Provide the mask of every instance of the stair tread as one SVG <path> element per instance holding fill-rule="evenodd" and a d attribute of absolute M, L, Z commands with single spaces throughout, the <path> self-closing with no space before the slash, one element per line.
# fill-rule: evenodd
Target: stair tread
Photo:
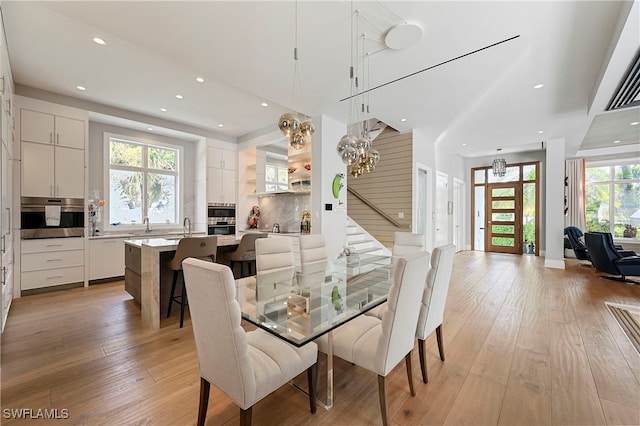
<path fill-rule="evenodd" d="M 382 248 L 378 247 L 371 247 L 369 248 L 357 249 L 354 251 L 358 254 L 364 254 L 376 251 L 382 250 Z"/>
<path fill-rule="evenodd" d="M 350 240 L 349 245 L 355 245 L 369 243 L 376 241 L 372 239 L 363 239 L 361 240 L 351 241 Z"/>

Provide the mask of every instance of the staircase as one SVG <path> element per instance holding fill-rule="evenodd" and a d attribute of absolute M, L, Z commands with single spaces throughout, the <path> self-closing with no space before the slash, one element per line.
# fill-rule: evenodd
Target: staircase
<path fill-rule="evenodd" d="M 388 267 L 384 267 L 378 270 L 382 264 L 385 266 L 390 265 L 390 261 L 391 251 L 366 231 L 351 218 L 347 216 L 347 246 L 355 251 L 358 256 L 355 257 L 356 260 L 347 262 L 347 274 L 352 276 L 365 274 L 371 278 L 370 274 L 383 274 L 385 277 L 377 277 L 377 279 L 388 279 Z"/>
<path fill-rule="evenodd" d="M 391 251 L 376 239 L 353 220 L 349 217 L 347 217 L 347 246 L 354 248 L 357 254 L 378 255 L 391 256 Z"/>

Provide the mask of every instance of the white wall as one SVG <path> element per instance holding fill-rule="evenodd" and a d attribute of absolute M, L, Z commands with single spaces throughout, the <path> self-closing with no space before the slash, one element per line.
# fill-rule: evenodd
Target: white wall
<path fill-rule="evenodd" d="M 547 243 L 545 249 L 545 267 L 564 269 L 564 250 L 563 246 L 564 214 L 564 180 L 565 174 L 564 167 L 565 139 L 550 140 L 546 144 L 546 162 L 547 166 L 546 171 L 546 224 L 545 233 Z"/>
<path fill-rule="evenodd" d="M 346 132 L 346 125 L 326 116 L 313 117 L 315 129 L 312 146 L 312 233 L 316 234 L 320 233 L 325 234 L 328 259 L 335 259 L 346 244 L 347 216 L 347 167 L 341 160 L 336 150 L 337 143 Z M 338 200 L 334 197 L 332 189 L 335 176 L 340 174 L 344 175 L 343 187 L 339 192 Z M 326 209 L 327 205 L 331 206 L 331 211 Z"/>
<path fill-rule="evenodd" d="M 427 243 L 426 245 L 428 250 L 432 250 L 434 243 L 435 229 L 434 218 L 436 202 L 435 197 L 436 190 L 435 185 L 435 173 L 440 172 L 447 174 L 449 192 L 447 201 L 453 200 L 453 179 L 458 178 L 466 183 L 467 193 L 465 197 L 464 213 L 464 217 L 468 217 L 470 195 L 468 195 L 468 169 L 463 158 L 458 156 L 444 153 L 444 150 L 438 148 L 438 143 L 433 142 L 438 138 L 428 129 L 413 129 L 413 135 L 414 189 L 414 198 L 413 214 L 416 215 L 415 194 L 416 186 L 415 170 L 417 164 L 425 166 L 432 175 L 431 186 L 428 196 L 432 198 L 427 202 L 431 207 L 431 212 L 427 216 L 428 222 Z M 453 238 L 453 217 L 449 214 L 449 231 L 448 242 L 452 242 Z M 469 233 L 467 232 L 465 236 L 465 246 L 469 246 Z M 469 224 L 464 227 L 469 229 Z"/>

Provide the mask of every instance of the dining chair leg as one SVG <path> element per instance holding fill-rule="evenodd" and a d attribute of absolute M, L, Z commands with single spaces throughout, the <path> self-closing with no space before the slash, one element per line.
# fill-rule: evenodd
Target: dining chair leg
<path fill-rule="evenodd" d="M 413 350 L 412 350 L 405 356 L 405 360 L 408 378 L 411 396 L 415 396 L 416 395 L 414 387 L 413 376 L 412 363 L 412 359 L 411 361 Z"/>
<path fill-rule="evenodd" d="M 174 271 L 172 282 L 171 290 L 170 293 L 169 304 L 167 314 L 167 318 L 169 318 L 171 313 L 171 310 L 174 299 L 177 280 L 178 275 L 178 271 Z"/>
<path fill-rule="evenodd" d="M 318 361 L 311 366 L 307 369 L 308 388 L 309 392 L 310 408 L 311 413 L 314 414 L 316 413 L 317 384 L 318 380 L 317 376 L 318 368 Z"/>
<path fill-rule="evenodd" d="M 183 277 L 183 281 L 181 297 L 181 303 L 180 324 L 180 328 L 184 327 L 183 326 L 184 316 L 185 306 L 187 302 L 187 299 L 186 286 L 184 282 L 184 275 Z"/>
<path fill-rule="evenodd" d="M 442 324 L 440 324 L 436 329 L 436 334 L 439 351 L 440 357 L 443 362 L 445 360 L 444 349 L 443 341 L 442 336 Z"/>
<path fill-rule="evenodd" d="M 385 376 L 378 375 L 379 400 L 380 402 L 381 412 L 382 416 L 383 426 L 387 426 L 389 423 L 386 407 L 386 399 L 385 380 Z"/>
<path fill-rule="evenodd" d="M 207 412 L 208 404 L 210 389 L 210 383 L 205 379 L 201 377 L 200 390 L 200 397 L 198 413 L 197 426 L 204 426 Z"/>
<path fill-rule="evenodd" d="M 428 384 L 428 378 L 426 361 L 425 346 L 425 340 L 421 339 L 418 339 L 419 358 L 423 382 Z"/>
<path fill-rule="evenodd" d="M 240 410 L 240 425 L 243 426 L 250 426 L 252 422 L 252 407 L 250 407 L 245 410 L 241 409 Z"/>

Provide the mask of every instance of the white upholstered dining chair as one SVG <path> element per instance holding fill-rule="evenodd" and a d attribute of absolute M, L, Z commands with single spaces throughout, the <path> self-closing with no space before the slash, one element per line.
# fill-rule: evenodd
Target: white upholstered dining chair
<path fill-rule="evenodd" d="M 392 249 L 392 254 L 394 257 L 405 256 L 425 250 L 424 245 L 424 235 L 420 234 L 416 234 L 409 232 L 394 232 L 394 239 Z"/>
<path fill-rule="evenodd" d="M 240 407 L 240 425 L 251 425 L 252 406 L 271 393 L 306 370 L 308 379 L 310 410 L 314 414 L 316 410 L 317 374 L 317 345 L 312 342 L 298 348 L 260 329 L 246 333 L 241 326 L 241 311 L 236 299 L 236 288 L 232 272 L 227 266 L 189 258 L 183 262 L 185 283 L 189 293 L 192 324 L 198 356 L 201 379 L 200 388 L 200 398 L 197 425 L 204 425 L 208 406 L 210 383 L 221 390 Z"/>
<path fill-rule="evenodd" d="M 361 315 L 333 331 L 333 355 L 378 374 L 379 401 L 384 425 L 389 423 L 386 402 L 385 378 L 398 363 L 405 359 L 411 395 L 415 397 L 411 360 L 411 355 L 414 347 L 415 331 L 420 308 L 420 302 L 428 267 L 428 253 L 422 252 L 399 259 L 393 269 L 393 283 L 388 296 L 387 308 L 381 319 L 371 316 Z M 329 337 L 325 335 L 316 340 L 320 351 L 327 352 Z"/>
<path fill-rule="evenodd" d="M 431 267 L 427 274 L 421 305 L 416 334 L 418 342 L 419 355 L 423 382 L 427 383 L 428 379 L 425 355 L 425 340 L 435 329 L 441 361 L 445 360 L 443 339 L 442 336 L 442 327 L 444 312 L 453 265 L 456 246 L 451 244 L 443 246 L 436 247 L 431 255 Z"/>
<path fill-rule="evenodd" d="M 290 293 L 295 275 L 295 268 L 291 241 L 290 237 L 270 237 L 255 240 L 256 262 L 256 290 L 255 297 L 257 301 L 261 301 L 271 299 L 276 296 Z"/>
<path fill-rule="evenodd" d="M 394 232 L 394 242 L 392 248 L 393 264 L 395 265 L 398 258 L 403 257 L 424 251 L 424 236 L 421 234 L 416 234 L 409 232 Z M 385 303 L 367 312 L 366 314 L 375 317 L 381 318 L 384 311 L 387 305 Z"/>
<path fill-rule="evenodd" d="M 315 285 L 323 284 L 328 263 L 325 239 L 322 234 L 312 234 L 310 235 L 304 235 L 299 237 L 300 255 L 300 263 L 301 268 L 298 283 L 299 288 L 303 291 Z"/>

